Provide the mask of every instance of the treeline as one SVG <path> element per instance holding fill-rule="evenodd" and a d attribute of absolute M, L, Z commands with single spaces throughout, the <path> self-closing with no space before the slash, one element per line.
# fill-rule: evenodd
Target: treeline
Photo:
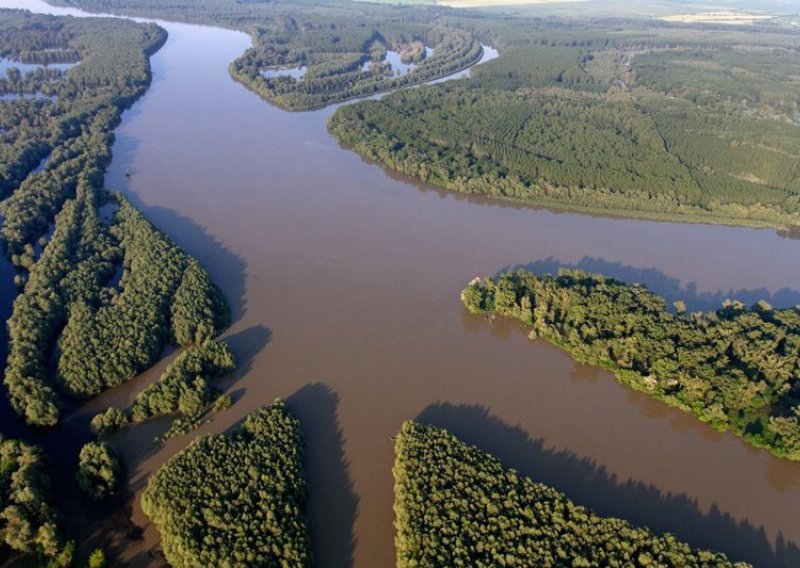
<path fill-rule="evenodd" d="M 695 415 L 719 430 L 728 430 L 759 447 L 764 447 L 779 457 L 800 460 L 800 390 L 796 378 L 800 372 L 800 308 L 776 309 L 762 300 L 749 309 L 737 301 L 727 301 L 715 312 L 686 314 L 684 305 L 677 301 L 672 312 L 663 300 L 640 285 L 627 285 L 614 279 L 581 271 L 562 269 L 557 276 L 541 276 L 522 270 L 501 275 L 498 279 L 478 278 L 472 281 L 462 293 L 461 300 L 472 313 L 490 313 L 517 318 L 531 328 L 531 338 L 541 337 L 567 350 L 580 362 L 600 365 L 614 373 L 622 383 Z"/>
<path fill-rule="evenodd" d="M 669 534 L 659 536 L 620 519 L 601 517 L 569 500 L 565 495 L 504 468 L 496 458 L 462 442 L 446 431 L 407 421 L 396 439 L 394 463 L 397 566 L 403 568 L 426 566 L 457 566 L 482 567 L 511 566 L 526 567 L 561 566 L 588 567 L 592 566 L 745 567 L 745 563 L 732 563 L 721 553 L 692 548 Z"/>
<path fill-rule="evenodd" d="M 169 564 L 174 567 L 219 566 L 311 566 L 311 554 L 305 510 L 307 490 L 303 467 L 303 444 L 299 421 L 291 415 L 283 402 L 279 401 L 248 416 L 241 430 L 231 435 L 203 436 L 172 458 L 151 477 L 141 499 L 143 510 L 160 531 L 162 548 Z"/>
<path fill-rule="evenodd" d="M 16 266 L 27 269 L 34 260 L 33 249 L 37 240 L 45 234 L 66 199 L 74 196 L 81 181 L 99 185 L 104 170 L 110 160 L 111 130 L 118 124 L 120 113 L 145 91 L 150 82 L 149 56 L 166 41 L 166 32 L 152 24 L 137 24 L 116 19 L 81 19 L 36 15 L 20 11 L 4 10 L 0 25 L 0 51 L 4 56 L 34 58 L 33 53 L 60 53 L 66 51 L 77 53 L 82 62 L 65 73 L 57 70 L 39 71 L 23 75 L 10 73 L 0 80 L 0 93 L 32 93 L 46 95 L 51 98 L 30 99 L 20 98 L 0 101 L 0 134 L 4 143 L 0 151 L 0 196 L 8 198 L 0 204 L 0 212 L 5 218 L 0 244 Z M 48 162 L 43 170 L 29 175 L 45 157 Z"/>
<path fill-rule="evenodd" d="M 719 106 L 730 112 L 751 113 L 767 118 L 781 118 L 800 125 L 800 88 L 787 78 L 800 75 L 800 52 L 795 48 L 766 47 L 758 49 L 748 46 L 720 51 L 689 49 L 646 52 L 633 58 L 633 69 L 637 83 L 666 95 L 681 97 L 700 105 Z"/>
<path fill-rule="evenodd" d="M 210 383 L 213 379 L 231 372 L 235 369 L 234 357 L 226 342 L 207 340 L 198 345 L 187 347 L 166 369 L 159 379 L 137 394 L 131 406 L 125 409 L 110 408 L 94 417 L 91 423 L 93 431 L 99 435 L 104 435 L 120 429 L 131 423 L 140 423 L 155 417 L 178 414 L 165 437 L 183 434 L 198 424 L 200 420 L 217 401 L 221 393 Z"/>
<path fill-rule="evenodd" d="M 111 158 L 112 132 L 123 109 L 144 92 L 150 81 L 149 55 L 165 41 L 166 33 L 156 26 L 119 20 L 58 18 L 10 10 L 0 24 L 0 44 L 5 53 L 46 49 L 73 49 L 79 52 L 81 63 L 51 85 L 56 102 L 20 100 L 0 101 L 0 130 L 11 144 L 1 150 L 8 160 L 0 171 L 0 184 L 10 195 L 0 206 L 3 216 L 2 245 L 20 273 L 16 280 L 23 289 L 15 301 L 9 327 L 10 346 L 5 378 L 13 409 L 33 425 L 53 425 L 58 421 L 61 391 L 77 398 L 92 396 L 141 372 L 158 359 L 167 344 L 188 345 L 201 343 L 217 335 L 229 322 L 227 303 L 199 264 L 156 229 L 122 195 L 110 196 L 102 188 L 103 173 Z M 100 218 L 99 207 L 116 204 L 118 209 L 109 225 Z M 44 167 L 28 174 L 46 156 Z"/>
<path fill-rule="evenodd" d="M 362 97 L 439 78 L 469 66 L 480 58 L 483 49 L 476 37 L 460 24 L 452 25 L 449 19 L 455 10 L 433 6 L 392 6 L 342 0 L 333 2 L 294 2 L 290 4 L 251 2 L 232 2 L 228 0 L 179 0 L 168 5 L 152 0 L 137 2 L 130 0 L 60 0 L 60 4 L 77 6 L 94 11 L 165 17 L 171 19 L 224 26 L 246 31 L 252 35 L 254 45 L 230 65 L 231 75 L 268 101 L 289 110 L 307 110 L 358 97 Z M 384 59 L 375 60 L 374 55 L 381 53 L 382 48 L 406 53 L 406 61 L 413 59 L 420 64 L 410 73 L 397 77 Z M 307 73 L 300 81 L 290 76 L 264 77 L 264 71 L 280 67 L 307 67 Z M 423 57 L 420 43 L 435 50 L 431 57 Z M 377 64 L 365 70 L 361 67 L 371 59 Z"/>

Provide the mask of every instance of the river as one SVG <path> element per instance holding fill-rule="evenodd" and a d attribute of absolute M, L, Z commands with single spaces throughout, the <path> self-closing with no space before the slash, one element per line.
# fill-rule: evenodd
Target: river
<path fill-rule="evenodd" d="M 140 566 L 161 566 L 156 532 L 139 510 L 138 497 L 149 475 L 198 433 L 221 432 L 239 423 L 246 414 L 282 396 L 303 422 L 307 451 L 312 539 L 318 566 L 391 566 L 394 562 L 392 496 L 392 438 L 404 420 L 417 418 L 446 427 L 465 440 L 499 456 L 508 464 L 606 515 L 617 515 L 762 566 L 800 566 L 800 464 L 779 460 L 623 386 L 605 372 L 575 364 L 567 354 L 543 342 L 530 342 L 518 325 L 468 316 L 459 301 L 459 291 L 475 275 L 493 274 L 508 266 L 525 265 L 544 271 L 565 263 L 644 283 L 671 299 L 682 298 L 691 309 L 716 307 L 727 296 L 784 306 L 800 304 L 800 243 L 768 230 L 616 219 L 543 210 L 446 193 L 393 176 L 339 145 L 325 130 L 333 109 L 293 114 L 274 108 L 229 78 L 228 63 L 250 45 L 246 34 L 216 28 L 161 22 L 171 35 L 152 61 L 154 80 L 149 92 L 125 113 L 118 131 L 106 185 L 124 190 L 152 221 L 203 263 L 233 305 L 233 326 L 225 334 L 240 362 L 236 375 L 223 384 L 236 403 L 198 431 L 153 449 L 149 442 L 162 423 L 133 428 L 113 441 L 126 462 L 129 496 L 114 506 L 120 511 L 112 523 L 99 513 L 70 511 L 76 532 L 108 550 L 115 561 Z M 71 412 L 51 437 L 63 440 L 84 431 L 89 416 L 110 404 L 123 404 L 164 366 L 163 362 L 153 370 Z M 15 4 L 39 11 L 64 13 L 36 0 L 1 0 L 0 7 Z M 2 269 L 4 291 L 11 275 Z"/>

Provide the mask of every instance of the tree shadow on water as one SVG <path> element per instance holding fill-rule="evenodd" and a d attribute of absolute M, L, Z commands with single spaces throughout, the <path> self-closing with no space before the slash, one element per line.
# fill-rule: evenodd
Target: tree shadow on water
<path fill-rule="evenodd" d="M 336 568 L 353 566 L 355 543 L 353 528 L 358 508 L 358 501 L 349 472 L 349 463 L 345 457 L 343 445 L 344 440 L 338 417 L 339 395 L 324 383 L 313 383 L 304 387 L 289 397 L 286 402 L 293 414 L 301 420 L 305 444 L 305 463 L 309 489 L 308 517 L 315 565 Z"/>
<path fill-rule="evenodd" d="M 221 337 L 229 346 L 234 355 L 236 363 L 236 369 L 231 376 L 219 379 L 216 383 L 222 389 L 227 390 L 251 371 L 255 357 L 271 340 L 273 335 L 271 330 L 264 325 L 258 324 L 232 334 Z M 240 397 L 244 395 L 246 389 L 239 389 L 235 392 Z"/>
<path fill-rule="evenodd" d="M 496 276 L 509 271 L 524 269 L 539 275 L 554 274 L 562 267 L 579 269 L 615 278 L 629 284 L 636 283 L 645 284 L 649 290 L 664 298 L 668 304 L 677 300 L 683 300 L 690 311 L 713 311 L 719 308 L 725 299 L 738 300 L 749 306 L 761 300 L 765 300 L 777 308 L 788 308 L 800 305 L 800 290 L 785 288 L 772 292 L 764 288 L 755 289 L 719 290 L 712 292 L 699 292 L 696 283 L 692 282 L 682 285 L 680 279 L 668 275 L 654 267 L 637 267 L 603 259 L 586 256 L 576 263 L 566 263 L 552 257 L 529 263 L 510 266 L 501 269 Z"/>
<path fill-rule="evenodd" d="M 552 486 L 577 503 L 587 506 L 601 515 L 623 518 L 636 525 L 644 525 L 656 533 L 671 532 L 693 546 L 720 550 L 733 559 L 751 562 L 757 566 L 795 568 L 800 565 L 800 550 L 796 543 L 788 542 L 779 534 L 774 548 L 762 527 L 758 528 L 745 521 L 738 521 L 714 505 L 706 512 L 701 511 L 696 501 L 684 494 L 664 493 L 655 486 L 630 480 L 622 481 L 600 464 L 571 452 L 545 448 L 542 439 L 534 439 L 518 426 L 512 426 L 491 415 L 485 407 L 474 405 L 454 405 L 447 403 L 437 403 L 428 407 L 417 417 L 417 421 L 446 429 L 463 441 L 495 456 L 505 465 L 536 481 Z"/>
<path fill-rule="evenodd" d="M 141 464 L 160 452 L 165 452 L 164 461 L 191 443 L 199 434 L 198 430 L 192 430 L 167 447 L 163 444 L 153 444 L 153 438 L 164 434 L 172 420 L 173 416 L 151 419 L 141 424 L 131 425 L 115 437 L 117 445 L 124 444 L 126 448 L 124 466 L 130 480 L 115 498 L 101 507 L 96 507 L 85 526 L 82 547 L 88 549 L 102 546 L 112 561 L 120 559 L 132 546 L 136 551 L 134 558 L 128 562 L 127 566 L 166 566 L 157 542 L 143 537 L 144 529 L 133 522 L 134 510 L 133 498 L 145 487 L 150 477 L 149 472 L 140 470 Z M 216 386 L 226 390 L 233 388 L 239 379 L 250 371 L 255 355 L 263 349 L 271 338 L 271 331 L 263 325 L 254 325 L 224 338 L 234 353 L 237 363 L 236 371 L 232 375 L 212 381 Z M 238 400 L 246 390 L 241 388 L 233 391 L 231 396 Z M 227 435 L 240 428 L 243 418 L 226 431 Z"/>
<path fill-rule="evenodd" d="M 171 209 L 155 206 L 144 206 L 137 204 L 151 223 L 164 232 L 198 261 L 211 276 L 212 280 L 221 290 L 230 305 L 232 324 L 236 324 L 245 312 L 245 281 L 247 264 L 243 258 L 235 253 L 215 236 L 209 233 L 206 228 L 199 225 L 194 220 Z"/>

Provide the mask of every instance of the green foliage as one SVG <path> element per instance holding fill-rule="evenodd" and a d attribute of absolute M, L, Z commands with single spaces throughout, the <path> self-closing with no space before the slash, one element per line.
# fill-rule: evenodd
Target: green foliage
<path fill-rule="evenodd" d="M 3 217 L 2 244 L 14 264 L 28 276 L 18 274 L 17 283 L 23 286 L 8 323 L 10 346 L 5 378 L 13 409 L 33 425 L 53 425 L 58 421 L 61 390 L 76 398 L 92 396 L 139 373 L 156 361 L 170 340 L 183 345 L 206 341 L 220 332 L 229 322 L 228 306 L 201 266 L 144 219 L 122 195 L 110 196 L 101 189 L 103 172 L 111 157 L 112 132 L 123 109 L 144 92 L 150 81 L 149 56 L 166 40 L 166 32 L 154 25 L 117 20 L 59 18 L 6 10 L 0 24 L 0 54 L 35 61 L 46 56 L 41 54 L 81 60 L 65 74 L 11 73 L 0 81 L 0 93 L 11 91 L 55 96 L 56 102 L 20 98 L 0 101 L 0 134 L 3 138 L 0 189 L 11 194 L 0 206 Z M 110 224 L 100 217 L 99 208 L 116 202 L 119 208 Z M 48 158 L 41 171 L 32 171 L 42 157 Z M 111 280 L 117 271 L 123 272 L 119 285 Z M 57 363 L 53 377 L 52 359 Z"/>
<path fill-rule="evenodd" d="M 218 399 L 219 391 L 209 383 L 213 379 L 231 372 L 235 369 L 234 356 L 225 342 L 215 342 L 210 340 L 200 345 L 187 348 L 167 368 L 158 381 L 154 382 L 137 395 L 130 409 L 125 412 L 137 423 L 154 417 L 178 413 L 182 415 L 175 420 L 166 437 L 183 434 L 198 424 L 200 419 Z"/>
<path fill-rule="evenodd" d="M 777 116 L 796 120 L 800 125 L 800 91 L 790 78 L 800 76 L 800 58 L 796 49 L 776 47 L 753 48 L 743 46 L 739 48 L 715 51 L 691 49 L 647 52 L 636 56 L 632 61 L 637 83 L 668 95 L 681 97 L 702 105 L 721 106 L 732 111 L 736 110 L 768 117 Z"/>
<path fill-rule="evenodd" d="M 567 350 L 580 362 L 600 365 L 614 372 L 621 382 L 689 412 L 720 430 L 729 430 L 757 446 L 764 447 L 779 456 L 800 461 L 800 390 L 796 378 L 800 372 L 800 307 L 779 310 L 762 301 L 748 310 L 741 303 L 726 301 L 717 312 L 684 314 L 678 302 L 678 314 L 668 311 L 664 300 L 639 285 L 626 285 L 614 279 L 577 270 L 562 269 L 557 277 L 536 275 L 523 270 L 504 274 L 495 281 L 489 278 L 473 280 L 462 293 L 462 301 L 471 313 L 489 312 L 516 318 L 532 328 L 531 337 L 542 337 Z"/>
<path fill-rule="evenodd" d="M 98 442 L 90 442 L 83 446 L 79 455 L 79 467 L 76 476 L 81 489 L 87 496 L 96 501 L 104 500 L 114 493 L 117 485 L 120 467 L 118 459 L 111 448 L 106 444 Z"/>
<path fill-rule="evenodd" d="M 74 540 L 71 540 L 66 542 L 59 552 L 48 560 L 46 564 L 46 568 L 68 568 L 72 566 L 76 555 L 76 550 L 77 546 Z"/>
<path fill-rule="evenodd" d="M 641 23 L 625 22 L 624 29 L 604 22 L 584 29 L 580 23 L 543 22 L 512 23 L 489 20 L 463 23 L 493 37 L 503 50 L 499 58 L 473 69 L 471 79 L 394 93 L 384 97 L 338 108 L 328 124 L 335 137 L 364 155 L 402 173 L 456 191 L 531 202 L 543 205 L 632 216 L 784 227 L 800 225 L 800 108 L 795 81 L 798 58 L 795 42 L 784 33 L 704 33 L 694 30 L 643 28 Z"/>
<path fill-rule="evenodd" d="M 108 566 L 105 554 L 102 549 L 96 549 L 90 554 L 88 561 L 88 568 L 105 568 Z"/>
<path fill-rule="evenodd" d="M 29 554 L 41 554 L 48 557 L 55 557 L 62 552 L 62 545 L 56 522 L 56 512 L 49 504 L 50 483 L 42 453 L 38 448 L 13 439 L 5 439 L 0 436 L 0 543 L 16 551 Z"/>
<path fill-rule="evenodd" d="M 32 249 L 25 249 L 45 233 L 66 199 L 74 196 L 80 183 L 101 185 L 103 170 L 110 160 L 111 130 L 118 124 L 120 113 L 145 91 L 151 81 L 148 56 L 166 40 L 166 32 L 153 24 L 137 24 L 117 19 L 87 19 L 64 18 L 4 10 L 0 23 L 0 54 L 13 59 L 38 60 L 37 54 L 66 54 L 72 59 L 80 59 L 80 63 L 66 72 L 52 69 L 21 75 L 18 82 L 11 81 L 12 74 L 0 79 L 0 94 L 15 95 L 21 93 L 41 95 L 38 99 L 19 98 L 0 102 L 0 197 L 11 194 L 0 206 L 4 221 L 0 240 L 9 257 L 19 267 L 28 268 L 34 259 Z M 41 172 L 32 172 L 42 159 L 47 160 Z"/>
<path fill-rule="evenodd" d="M 306 110 L 357 97 L 367 96 L 438 78 L 467 67 L 480 58 L 482 51 L 480 44 L 469 33 L 445 26 L 406 22 L 375 22 L 361 15 L 357 21 L 343 20 L 335 22 L 304 23 L 298 30 L 298 23 L 292 20 L 279 27 L 259 30 L 255 37 L 257 44 L 229 66 L 232 76 L 269 101 L 291 110 Z M 386 49 L 398 51 L 404 61 L 419 64 L 407 74 L 397 76 L 385 59 Z M 265 77 L 263 71 L 280 66 L 302 66 L 307 68 L 306 74 L 300 79 L 285 76 Z M 425 44 L 435 50 L 430 58 L 423 57 Z"/>
<path fill-rule="evenodd" d="M 132 422 L 139 423 L 155 417 L 178 414 L 165 436 L 168 438 L 183 434 L 197 426 L 202 418 L 212 407 L 216 411 L 223 410 L 231 404 L 229 397 L 220 397 L 218 390 L 211 385 L 211 380 L 231 372 L 235 369 L 234 357 L 226 342 L 207 340 L 202 344 L 188 347 L 169 365 L 159 379 L 148 386 L 136 396 L 132 405 L 125 409 L 109 408 L 93 417 L 91 424 L 93 431 L 99 435 L 105 435 L 125 427 Z"/>
<path fill-rule="evenodd" d="M 694 549 L 670 535 L 656 536 L 645 528 L 638 528 L 621 519 L 600 517 L 583 507 L 575 505 L 564 495 L 549 487 L 520 476 L 513 470 L 506 470 L 496 458 L 460 441 L 445 430 L 407 421 L 396 439 L 394 464 L 397 566 L 401 568 L 436 566 L 492 567 L 497 566 L 543 567 L 558 566 L 641 566 L 696 567 L 747 566 L 729 562 L 724 554 Z"/>
<path fill-rule="evenodd" d="M 142 508 L 159 530 L 164 553 L 171 566 L 182 567 L 237 565 L 264 566 L 311 566 L 311 557 L 307 525 L 303 512 L 308 495 L 303 470 L 303 446 L 299 421 L 291 415 L 284 404 L 279 401 L 248 416 L 241 430 L 233 435 L 203 436 L 172 458 L 151 478 L 142 496 Z"/>
<path fill-rule="evenodd" d="M 481 57 L 481 47 L 476 37 L 463 26 L 450 22 L 451 9 L 432 6 L 402 7 L 346 2 L 308 2 L 303 0 L 289 4 L 227 0 L 179 0 L 167 3 L 156 0 L 62 0 L 63 4 L 74 4 L 90 10 L 148 16 L 158 15 L 165 18 L 226 26 L 246 31 L 252 35 L 253 46 L 230 65 L 231 75 L 268 101 L 290 110 L 307 110 L 357 97 L 362 97 L 439 78 L 469 66 Z M 410 72 L 398 77 L 385 58 L 387 48 L 398 52 L 405 63 L 413 62 L 419 64 Z M 302 67 L 307 71 L 300 80 L 287 75 L 268 77 L 266 71 Z M 424 45 L 435 50 L 430 57 L 425 57 Z"/>
<path fill-rule="evenodd" d="M 114 432 L 121 429 L 127 425 L 130 420 L 126 412 L 117 408 L 111 407 L 106 410 L 94 416 L 91 421 L 91 428 L 94 433 L 99 436 L 103 436 Z"/>
<path fill-rule="evenodd" d="M 228 308 L 221 294 L 196 262 L 147 221 L 121 194 L 114 197 L 119 207 L 110 226 L 104 225 L 98 213 L 98 199 L 93 188 L 82 186 L 76 198 L 68 201 L 56 219 L 55 230 L 41 257 L 33 267 L 23 293 L 17 297 L 9 323 L 10 353 L 5 377 L 13 407 L 31 423 L 49 426 L 57 421 L 59 398 L 56 385 L 74 397 L 92 396 L 121 383 L 152 365 L 172 338 L 187 342 L 206 339 L 219 333 L 229 320 Z M 57 348 L 57 372 L 54 385 L 48 366 L 48 358 L 53 346 Z M 118 287 L 106 285 L 120 264 L 124 269 Z"/>
<path fill-rule="evenodd" d="M 116 385 L 144 370 L 157 360 L 169 338 L 174 337 L 186 345 L 197 339 L 204 340 L 217 335 L 228 320 L 227 307 L 222 296 L 199 265 L 146 220 L 123 196 L 117 195 L 120 206 L 110 230 L 122 252 L 122 264 L 125 268 L 118 292 L 114 289 L 94 303 L 81 298 L 72 303 L 66 325 L 59 340 L 58 380 L 71 395 L 81 397 L 90 396 Z"/>
<path fill-rule="evenodd" d="M 226 410 L 232 406 L 233 402 L 229 395 L 222 395 L 217 398 L 213 405 L 213 411 L 216 413 L 222 412 Z"/>

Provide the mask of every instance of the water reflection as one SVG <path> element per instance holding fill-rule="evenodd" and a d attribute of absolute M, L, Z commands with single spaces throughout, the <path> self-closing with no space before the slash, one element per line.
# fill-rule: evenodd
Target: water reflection
<path fill-rule="evenodd" d="M 307 66 L 298 66 L 296 67 L 281 67 L 267 68 L 262 70 L 261 73 L 265 78 L 288 77 L 294 78 L 296 80 L 302 80 L 308 70 Z"/>
<path fill-rule="evenodd" d="M 314 492 L 309 502 L 308 512 L 315 563 L 320 566 L 331 567 L 352 567 L 355 546 L 354 523 L 358 508 L 358 500 L 349 471 L 349 462 L 344 452 L 344 437 L 338 416 L 339 396 L 325 383 L 312 383 L 302 388 L 288 398 L 286 402 L 290 409 L 302 422 L 306 456 L 305 462 L 308 481 Z"/>
<path fill-rule="evenodd" d="M 763 300 L 778 308 L 791 308 L 800 305 L 800 290 L 788 287 L 784 287 L 772 291 L 764 287 L 754 289 L 734 288 L 712 291 L 700 291 L 696 282 L 682 283 L 681 279 L 673 277 L 654 267 L 637 267 L 587 256 L 574 263 L 564 263 L 552 257 L 528 263 L 504 267 L 494 275 L 499 276 L 502 272 L 524 269 L 539 275 L 556 274 L 560 268 L 575 268 L 616 278 L 627 283 L 637 283 L 644 284 L 653 292 L 664 298 L 668 305 L 677 300 L 683 301 L 689 311 L 713 311 L 719 309 L 725 299 L 738 300 L 749 306 Z"/>
<path fill-rule="evenodd" d="M 69 63 L 49 63 L 45 64 L 31 63 L 25 63 L 10 59 L 0 59 L 0 76 L 5 76 L 8 70 L 15 68 L 19 70 L 23 75 L 30 72 L 34 72 L 39 69 L 45 70 L 50 69 L 58 70 L 64 72 L 78 64 L 77 62 Z"/>

